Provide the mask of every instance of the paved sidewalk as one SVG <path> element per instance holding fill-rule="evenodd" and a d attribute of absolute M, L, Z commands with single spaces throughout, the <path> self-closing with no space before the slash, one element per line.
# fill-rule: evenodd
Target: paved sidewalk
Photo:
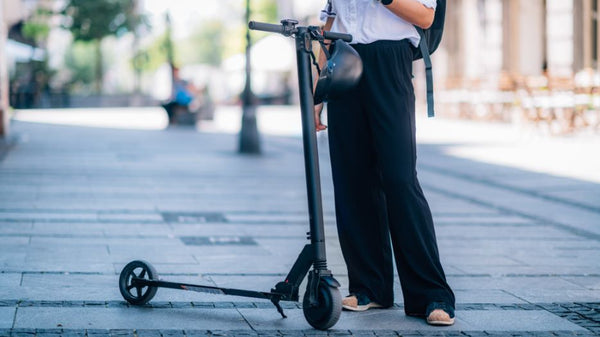
<path fill-rule="evenodd" d="M 238 117 L 228 110 L 201 132 L 183 127 L 159 130 L 161 123 L 154 110 L 137 112 L 145 130 L 80 126 L 102 111 L 82 111 L 74 125 L 35 123 L 31 121 L 57 122 L 63 111 L 23 112 L 12 125 L 15 143 L 0 160 L 0 336 L 192 336 L 327 335 L 309 328 L 297 303 L 285 303 L 284 308 L 289 318 L 283 320 L 268 301 L 160 289 L 150 305 L 140 308 L 128 306 L 119 295 L 117 283 L 119 270 L 132 259 L 150 260 L 163 279 L 269 291 L 287 272 L 306 240 L 307 212 L 301 141 L 294 127 L 279 128 L 263 124 L 267 132 L 286 130 L 285 135 L 264 135 L 263 140 L 264 156 L 236 155 L 237 136 L 228 132 L 227 118 Z M 600 174 L 598 156 L 587 158 L 569 155 L 597 141 L 596 137 L 549 139 L 532 135 L 526 143 L 511 127 L 440 120 L 420 122 L 419 175 L 434 214 L 443 265 L 457 296 L 457 324 L 448 328 L 436 328 L 404 315 L 398 282 L 394 309 L 344 314 L 329 335 L 392 336 L 399 335 L 501 335 L 540 336 L 600 334 Z M 348 292 L 345 268 L 337 240 L 326 136 L 319 136 L 329 266 L 342 284 L 342 294 Z M 272 114 L 289 124 L 295 121 L 296 116 L 269 110 L 262 115 Z M 532 154 L 519 160 L 518 150 Z M 536 164 L 539 158 L 549 163 L 545 166 Z M 110 127 L 109 116 L 101 122 Z"/>

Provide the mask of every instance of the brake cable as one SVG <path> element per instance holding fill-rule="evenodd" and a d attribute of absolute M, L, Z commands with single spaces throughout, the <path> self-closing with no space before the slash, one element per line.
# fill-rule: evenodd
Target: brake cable
<path fill-rule="evenodd" d="M 308 28 L 312 40 L 316 40 L 319 44 L 321 46 L 321 50 L 325 53 L 326 59 L 329 60 L 331 56 L 327 48 L 332 44 L 327 44 L 319 28 L 315 26 L 312 26 Z M 321 71 L 318 61 L 314 53 L 312 48 L 309 50 L 305 50 L 310 54 L 313 64 L 316 68 L 319 75 L 320 75 Z"/>

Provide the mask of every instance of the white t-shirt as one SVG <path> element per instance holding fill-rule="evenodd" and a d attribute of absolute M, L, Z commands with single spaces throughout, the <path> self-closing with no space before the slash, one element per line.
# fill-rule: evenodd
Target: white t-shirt
<path fill-rule="evenodd" d="M 332 12 L 336 14 L 334 22 L 330 31 L 350 34 L 354 37 L 351 43 L 358 43 L 365 44 L 380 40 L 398 40 L 409 39 L 414 46 L 418 46 L 420 39 L 418 32 L 412 24 L 404 20 L 393 13 L 377 0 L 332 0 Z M 435 9 L 436 5 L 436 0 L 417 0 L 427 7 Z M 327 12 L 327 4 L 325 8 L 321 13 L 321 20 L 325 22 L 328 16 Z"/>

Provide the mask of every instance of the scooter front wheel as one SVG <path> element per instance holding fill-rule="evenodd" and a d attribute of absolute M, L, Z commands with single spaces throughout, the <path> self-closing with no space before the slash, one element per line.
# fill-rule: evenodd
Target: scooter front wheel
<path fill-rule="evenodd" d="M 327 330 L 336 324 L 340 317 L 342 309 L 340 290 L 336 287 L 332 287 L 325 282 L 320 282 L 318 287 L 317 294 L 318 305 L 311 306 L 310 303 L 308 291 L 305 294 L 303 300 L 303 311 L 305 318 L 310 325 L 316 329 L 321 330 Z"/>
<path fill-rule="evenodd" d="M 124 299 L 128 302 L 135 305 L 143 305 L 149 302 L 155 295 L 157 291 L 157 287 L 137 284 L 134 279 L 158 280 L 158 273 L 150 263 L 140 260 L 136 260 L 127 264 L 120 273 L 119 282 L 119 289 Z"/>

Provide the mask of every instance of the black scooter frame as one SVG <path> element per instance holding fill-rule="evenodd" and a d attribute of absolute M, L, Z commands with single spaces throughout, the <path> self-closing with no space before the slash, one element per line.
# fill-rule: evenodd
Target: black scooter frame
<path fill-rule="evenodd" d="M 340 285 L 327 267 L 321 190 L 315 122 L 313 113 L 314 105 L 311 64 L 312 48 L 312 42 L 327 39 L 341 39 L 347 41 L 352 39 L 351 35 L 319 31 L 318 26 L 303 27 L 297 26 L 298 22 L 294 20 L 281 20 L 282 25 L 277 25 L 255 22 L 249 22 L 249 29 L 280 33 L 286 36 L 294 36 L 296 49 L 303 137 L 304 156 L 310 223 L 310 232 L 307 233 L 310 244 L 305 245 L 284 281 L 277 283 L 271 292 L 264 292 L 171 282 L 159 280 L 145 279 L 144 275 L 132 277 L 130 288 L 154 287 L 167 288 L 209 293 L 267 299 L 273 303 L 282 317 L 286 317 L 279 303 L 281 301 L 299 301 L 299 287 L 305 276 L 309 274 L 307 289 L 308 302 L 312 306 L 318 306 L 318 286 L 322 282 L 333 288 L 339 288 Z M 309 271 L 312 265 L 314 270 Z"/>

